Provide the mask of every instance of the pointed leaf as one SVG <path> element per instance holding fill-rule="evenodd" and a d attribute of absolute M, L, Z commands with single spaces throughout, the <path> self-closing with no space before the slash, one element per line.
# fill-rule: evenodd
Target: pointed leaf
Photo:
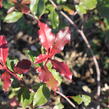
<path fill-rule="evenodd" d="M 70 80 L 72 79 L 72 71 L 71 73 L 68 67 L 64 62 L 60 62 L 56 60 L 51 60 L 52 63 L 54 68 L 59 72 L 60 72 L 60 74 Z"/>
<path fill-rule="evenodd" d="M 23 15 L 21 12 L 14 12 L 16 11 L 10 13 L 5 17 L 4 22 L 11 23 L 13 23 L 19 20 Z"/>
<path fill-rule="evenodd" d="M 57 33 L 54 47 L 53 48 L 58 50 L 56 51 L 60 51 L 59 52 L 63 50 L 65 45 L 70 42 L 71 38 L 71 34 L 69 28 L 70 27 L 67 27 L 63 30 L 61 30 Z"/>
<path fill-rule="evenodd" d="M 28 60 L 26 59 L 22 59 L 24 60 L 18 62 L 16 66 L 15 65 L 14 70 L 16 73 L 23 74 L 21 73 L 26 73 L 30 70 L 31 64 L 32 63 Z"/>
<path fill-rule="evenodd" d="M 7 42 L 5 36 L 0 36 L 0 61 L 1 65 L 0 63 L 0 69 L 2 69 L 1 63 L 3 65 L 7 64 L 6 63 L 6 60 L 8 56 L 8 51 Z"/>
<path fill-rule="evenodd" d="M 39 77 L 41 81 L 47 84 L 48 88 L 54 90 L 55 92 L 58 88 L 58 86 L 59 84 L 57 80 L 56 81 L 52 74 L 45 65 L 44 67 L 41 67 L 37 69 L 39 73 Z"/>
<path fill-rule="evenodd" d="M 33 106 L 40 106 L 45 104 L 45 102 L 46 104 L 50 96 L 50 92 L 46 86 L 45 85 L 41 85 L 37 91 L 34 96 L 33 102 Z"/>
<path fill-rule="evenodd" d="M 40 28 L 39 32 L 38 30 L 39 36 L 39 38 L 41 43 L 44 48 L 48 51 L 48 49 L 52 47 L 53 44 L 55 39 L 55 35 L 51 32 L 51 28 L 48 27 L 48 25 L 39 21 L 38 24 Z"/>
<path fill-rule="evenodd" d="M 5 72 L 1 75 L 1 79 L 3 82 L 3 89 L 4 91 L 8 91 L 11 85 L 11 80 L 10 79 L 11 77 L 9 73 Z"/>

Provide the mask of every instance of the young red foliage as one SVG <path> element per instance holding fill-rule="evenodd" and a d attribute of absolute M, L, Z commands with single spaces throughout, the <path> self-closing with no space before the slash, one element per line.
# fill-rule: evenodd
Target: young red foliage
<path fill-rule="evenodd" d="M 56 60 L 51 60 L 51 62 L 54 68 L 59 72 L 60 72 L 60 74 L 70 80 L 72 79 L 72 71 L 71 73 L 67 65 L 68 64 L 63 63 L 65 62 L 60 62 Z"/>
<path fill-rule="evenodd" d="M 56 80 L 55 79 L 52 74 L 48 69 L 46 66 L 46 65 L 42 67 L 40 67 L 36 70 L 39 72 L 39 77 L 41 81 L 47 84 L 48 88 L 54 90 L 55 92 L 58 88 L 58 81 Z"/>
<path fill-rule="evenodd" d="M 11 77 L 10 74 L 8 72 L 4 72 L 1 76 L 1 80 L 3 81 L 3 89 L 4 91 L 8 91 L 10 86 L 11 86 L 11 79 L 10 81 Z"/>
<path fill-rule="evenodd" d="M 45 61 L 45 63 L 43 67 L 40 67 L 36 70 L 41 73 L 39 73 L 39 77 L 41 81 L 46 83 L 49 88 L 55 91 L 56 90 L 58 89 L 58 81 L 56 80 L 55 79 L 52 74 L 48 69 L 46 66 L 46 65 L 48 61 L 48 59 L 52 63 L 54 68 L 59 72 L 60 72 L 60 74 L 68 79 L 72 79 L 72 74 L 69 69 L 67 65 L 65 63 L 57 61 L 58 60 L 54 60 L 50 59 L 56 54 L 59 53 L 63 50 L 65 45 L 68 43 L 69 43 L 70 39 L 70 34 L 71 36 L 69 28 L 67 26 L 65 29 L 61 30 L 55 35 L 55 34 L 51 32 L 51 28 L 48 27 L 48 25 L 40 21 L 38 21 L 38 24 L 40 28 L 38 32 L 39 34 L 39 39 L 42 45 L 45 49 L 46 50 L 46 54 L 41 54 L 37 57 L 35 61 L 37 62 L 35 63 L 41 63 Z"/>
<path fill-rule="evenodd" d="M 47 51 L 46 55 L 43 54 L 38 56 L 36 59 L 36 63 L 40 63 L 48 59 L 49 58 L 50 58 L 56 54 L 61 52 L 64 48 L 64 47 L 68 42 L 69 44 L 70 38 L 70 31 L 68 27 L 67 27 L 64 29 L 59 31 L 56 35 L 52 33 L 50 28 L 49 28 L 47 24 L 43 23 L 40 21 L 38 21 L 38 26 L 39 24 L 40 30 L 38 31 L 39 35 L 39 38 L 42 45 L 46 50 Z"/>
<path fill-rule="evenodd" d="M 8 56 L 8 51 L 7 42 L 5 36 L 1 35 L 0 36 L 0 69 L 4 69 L 5 63 L 6 65 L 6 60 Z"/>
<path fill-rule="evenodd" d="M 29 61 L 30 60 L 24 59 L 23 60 L 18 62 L 16 66 L 14 67 L 14 71 L 19 74 L 26 73 L 28 72 L 31 66 L 31 62 Z"/>

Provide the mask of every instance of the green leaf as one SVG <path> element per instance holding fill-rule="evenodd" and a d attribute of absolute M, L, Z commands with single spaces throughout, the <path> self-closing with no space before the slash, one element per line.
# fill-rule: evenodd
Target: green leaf
<path fill-rule="evenodd" d="M 32 103 L 34 93 L 30 93 L 29 91 L 30 90 L 26 88 L 22 88 L 20 92 L 20 102 L 23 108 L 24 108 Z"/>
<path fill-rule="evenodd" d="M 81 104 L 82 103 L 82 99 L 80 95 L 76 96 L 72 96 L 71 98 L 78 104 Z"/>
<path fill-rule="evenodd" d="M 44 12 L 45 8 L 45 2 L 47 1 L 43 0 L 31 0 L 30 5 L 30 9 L 33 14 L 37 16 L 41 16 Z"/>
<path fill-rule="evenodd" d="M 15 12 L 10 13 L 5 17 L 4 22 L 11 23 L 13 23 L 19 20 L 23 15 L 21 12 L 17 12 L 13 11 Z"/>
<path fill-rule="evenodd" d="M 97 0 L 80 0 L 80 1 L 79 5 L 76 5 L 76 10 L 77 10 L 79 14 L 87 14 L 85 13 L 89 10 L 93 10 L 92 9 L 96 8 L 97 2 Z"/>
<path fill-rule="evenodd" d="M 84 103 L 85 106 L 88 106 L 91 101 L 91 97 L 86 95 L 82 95 L 82 99 Z"/>
<path fill-rule="evenodd" d="M 91 101 L 91 97 L 87 95 L 76 95 L 78 96 L 73 96 L 71 97 L 76 103 L 80 105 L 82 103 L 84 103 L 85 106 L 88 106 Z"/>
<path fill-rule="evenodd" d="M 45 102 L 46 104 L 50 96 L 50 92 L 48 88 L 44 85 L 41 85 L 38 89 L 34 96 L 33 102 L 33 106 L 40 106 L 45 104 Z"/>
<path fill-rule="evenodd" d="M 49 16 L 48 17 L 51 22 L 52 27 L 54 28 L 52 29 L 56 29 L 59 25 L 59 17 L 56 11 L 54 10 L 56 9 L 52 9 L 50 12 Z"/>
<path fill-rule="evenodd" d="M 16 63 L 17 65 L 18 59 L 14 58 L 14 59 L 10 57 L 8 57 L 7 60 L 6 64 L 8 68 L 9 68 L 12 72 L 15 65 Z"/>

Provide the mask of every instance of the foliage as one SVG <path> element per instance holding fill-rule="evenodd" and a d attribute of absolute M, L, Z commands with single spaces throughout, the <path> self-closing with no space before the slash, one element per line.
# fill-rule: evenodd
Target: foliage
<path fill-rule="evenodd" d="M 0 35 L 0 69 L 1 73 L 0 78 L 2 82 L 2 88 L 4 92 L 10 92 L 11 97 L 16 103 L 17 101 L 16 106 L 21 106 L 25 108 L 29 106 L 33 108 L 40 108 L 40 106 L 45 105 L 48 101 L 49 103 L 50 95 L 52 92 L 56 93 L 56 91 L 61 89 L 61 83 L 64 82 L 64 79 L 70 80 L 71 82 L 73 73 L 70 70 L 67 64 L 54 58 L 56 55 L 60 55 L 64 49 L 66 45 L 70 44 L 72 32 L 73 31 L 75 35 L 75 31 L 71 28 L 66 20 L 61 18 L 61 15 L 59 14 L 59 10 L 63 10 L 66 13 L 73 18 L 76 12 L 82 18 L 84 18 L 86 14 L 91 14 L 89 13 L 93 12 L 93 17 L 85 22 L 84 27 L 85 28 L 91 27 L 96 20 L 99 25 L 100 25 L 100 31 L 105 31 L 107 32 L 102 35 L 108 34 L 109 28 L 109 17 L 108 13 L 109 7 L 109 1 L 107 0 L 81 0 L 75 4 L 75 0 L 71 1 L 63 0 L 58 0 L 54 1 L 60 6 L 56 8 L 47 0 L 0 0 L 0 9 L 4 11 L 0 11 L 0 20 L 1 20 L 5 23 L 11 23 L 13 24 L 19 22 L 21 24 L 20 20 L 24 19 L 28 20 L 30 16 L 34 22 L 38 29 L 37 34 L 39 39 L 39 43 L 42 49 L 41 48 L 40 52 L 36 52 L 34 54 L 32 50 L 28 50 L 26 51 L 29 58 L 27 59 L 22 59 L 22 60 L 14 58 L 11 59 L 9 55 L 9 49 L 11 49 L 7 45 L 11 43 L 6 40 L 7 36 L 3 35 Z M 39 81 L 35 83 L 35 86 L 31 86 L 31 87 L 26 84 L 25 83 L 24 78 L 26 74 L 30 74 L 32 67 L 37 73 Z M 70 98 L 76 102 L 79 106 L 82 102 L 86 106 L 88 106 L 91 101 L 91 97 L 83 94 L 80 94 L 76 96 L 70 96 Z M 54 108 L 52 109 L 63 109 L 64 107 L 62 103 L 60 97 L 55 104 Z M 92 40 L 93 46 L 99 44 L 93 40 L 93 42 Z M 103 66 L 108 66 L 108 63 Z M 101 21 L 101 18 L 103 18 L 103 21 Z M 68 3 L 71 2 L 72 4 Z M 28 30 L 26 31 L 29 31 L 29 27 Z M 96 46 L 95 49 L 97 49 Z M 101 35 L 100 38 L 102 37 Z"/>

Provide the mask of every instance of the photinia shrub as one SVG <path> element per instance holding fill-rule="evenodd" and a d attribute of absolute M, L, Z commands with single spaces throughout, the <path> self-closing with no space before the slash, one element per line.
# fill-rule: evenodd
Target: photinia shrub
<path fill-rule="evenodd" d="M 3 9 L 1 8 L 7 9 L 7 14 L 4 19 L 3 19 L 5 23 L 14 23 L 26 16 L 32 17 L 32 21 L 33 19 L 37 25 L 39 29 L 38 32 L 38 36 L 40 44 L 44 51 L 37 55 L 39 56 L 34 55 L 34 57 L 31 52 L 29 55 L 32 59 L 28 59 L 16 60 L 19 62 L 13 61 L 16 59 L 10 60 L 8 55 L 9 53 L 8 43 L 6 37 L 8 37 L 9 36 L 0 35 L 0 72 L 1 70 L 0 78 L 2 82 L 2 89 L 6 92 L 10 92 L 10 100 L 9 105 L 12 107 L 20 106 L 21 105 L 25 109 L 28 105 L 29 106 L 33 108 L 40 106 L 39 107 L 47 103 L 50 97 L 50 93 L 52 90 L 55 94 L 56 91 L 60 91 L 60 87 L 62 82 L 63 82 L 63 78 L 65 78 L 69 80 L 72 80 L 72 76 L 73 74 L 70 70 L 67 64 L 64 62 L 59 61 L 54 58 L 56 54 L 58 54 L 62 52 L 64 48 L 71 40 L 71 32 L 69 27 L 65 25 L 64 25 L 61 30 L 59 27 L 60 20 L 59 22 L 59 16 L 56 9 L 47 1 L 49 0 L 8 0 L 4 1 L 0 0 L 0 8 Z M 32 68 L 35 69 L 38 74 L 38 78 L 39 80 L 36 84 L 32 86 L 28 86 L 25 82 L 23 77 L 30 73 Z M 44 14 L 48 15 L 48 20 L 50 21 L 51 27 L 53 28 L 51 28 L 45 23 L 41 21 L 42 15 L 45 15 Z M 69 7 L 65 8 L 64 4 L 62 8 L 72 15 L 73 10 L 68 8 Z M 60 30 L 57 33 L 52 33 L 52 29 L 55 29 Z M 58 103 L 63 109 L 63 105 L 60 103 L 60 99 L 59 98 Z M 5 2 L 8 2 L 8 6 L 3 6 L 4 3 L 5 5 Z M 90 10 L 95 7 L 96 3 L 95 3 L 94 7 L 92 7 L 86 10 Z M 56 2 L 58 3 L 59 1 L 63 3 L 65 1 L 61 0 L 60 0 Z M 80 8 L 81 3 L 77 6 Z M 85 4 L 86 6 L 89 2 Z M 8 9 L 6 8 L 9 7 Z"/>

